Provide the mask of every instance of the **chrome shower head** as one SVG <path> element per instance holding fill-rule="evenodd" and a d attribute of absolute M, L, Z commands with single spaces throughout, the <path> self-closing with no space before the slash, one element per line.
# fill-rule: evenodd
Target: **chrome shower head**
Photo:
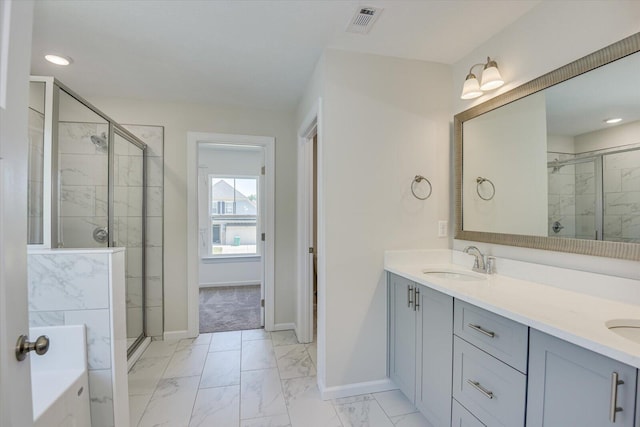
<path fill-rule="evenodd" d="M 107 138 L 105 133 L 101 133 L 103 134 L 101 136 L 95 135 L 91 135 L 90 140 L 91 138 L 91 141 L 98 149 L 105 150 L 108 148 L 108 143 Z"/>

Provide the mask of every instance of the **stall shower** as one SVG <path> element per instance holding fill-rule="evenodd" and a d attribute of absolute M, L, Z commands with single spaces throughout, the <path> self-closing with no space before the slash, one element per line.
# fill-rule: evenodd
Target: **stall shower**
<path fill-rule="evenodd" d="M 576 154 L 548 152 L 548 208 L 549 236 L 640 243 L 640 144 L 631 145 Z"/>
<path fill-rule="evenodd" d="M 127 335 L 128 353 L 132 354 L 148 334 L 146 326 L 147 252 L 149 248 L 146 227 L 150 220 L 147 214 L 147 145 L 139 138 L 53 78 L 45 77 L 32 77 L 31 85 L 29 125 L 30 132 L 29 189 L 29 243 L 32 247 L 55 248 L 93 248 L 126 247 L 126 273 Z"/>

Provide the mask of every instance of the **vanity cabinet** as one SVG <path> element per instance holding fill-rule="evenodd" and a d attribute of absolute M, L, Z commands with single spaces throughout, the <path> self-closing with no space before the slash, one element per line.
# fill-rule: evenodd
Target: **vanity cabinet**
<path fill-rule="evenodd" d="M 636 399 L 637 369 L 538 331 L 532 330 L 530 335 L 527 427 L 562 427 L 569 426 L 592 427 L 614 426 L 633 427 Z M 613 417 L 614 408 L 621 408 L 615 415 L 615 423 Z"/>
<path fill-rule="evenodd" d="M 435 426 L 448 426 L 451 422 L 452 331 L 453 298 L 393 274 L 389 274 L 390 316 L 390 344 L 389 365 L 390 377 L 411 402 L 413 402 L 431 424 Z"/>

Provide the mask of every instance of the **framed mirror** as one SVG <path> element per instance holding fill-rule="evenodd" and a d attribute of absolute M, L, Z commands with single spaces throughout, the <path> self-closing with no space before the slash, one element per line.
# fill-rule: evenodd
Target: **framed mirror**
<path fill-rule="evenodd" d="M 456 239 L 635 260 L 640 260 L 640 83 L 640 32 L 456 115 L 454 119 L 456 220 Z"/>

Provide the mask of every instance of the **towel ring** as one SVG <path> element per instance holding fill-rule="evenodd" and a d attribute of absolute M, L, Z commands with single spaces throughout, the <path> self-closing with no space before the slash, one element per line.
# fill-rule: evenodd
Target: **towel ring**
<path fill-rule="evenodd" d="M 420 200 L 425 200 L 429 198 L 431 196 L 432 192 L 432 186 L 429 180 L 423 176 L 421 175 L 416 175 L 411 184 L 411 191 L 414 197 Z M 423 197 L 418 196 L 415 191 L 415 185 L 421 182 L 422 181 L 426 181 L 429 187 L 429 190 L 427 195 Z"/>
<path fill-rule="evenodd" d="M 483 200 L 488 201 L 492 199 L 495 195 L 495 187 L 491 180 L 482 177 L 478 177 L 476 178 L 477 186 L 476 190 L 479 197 Z M 480 185 L 485 182 L 487 182 L 491 185 L 492 189 L 492 193 L 490 197 L 483 197 L 480 193 Z"/>

